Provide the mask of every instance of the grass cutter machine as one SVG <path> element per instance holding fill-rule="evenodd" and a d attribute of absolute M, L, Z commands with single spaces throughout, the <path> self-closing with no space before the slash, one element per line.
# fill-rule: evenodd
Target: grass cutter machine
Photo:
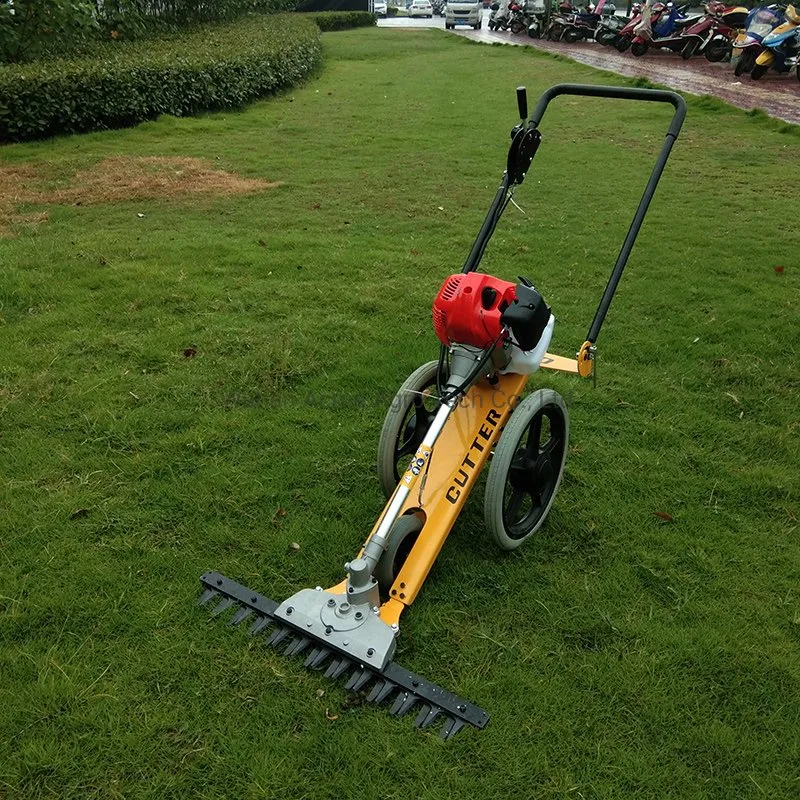
<path fill-rule="evenodd" d="M 212 605 L 214 616 L 235 608 L 230 625 L 249 622 L 249 631 L 290 655 L 305 655 L 305 665 L 335 679 L 346 675 L 346 690 L 364 693 L 369 703 L 385 703 L 395 716 L 414 712 L 417 727 L 427 729 L 435 724 L 442 738 L 450 738 L 467 724 L 482 730 L 490 719 L 484 710 L 393 662 L 402 611 L 413 602 L 482 470 L 492 456 L 485 491 L 485 523 L 498 544 L 510 551 L 539 530 L 554 502 L 566 461 L 569 427 L 567 408 L 555 391 L 540 389 L 520 399 L 530 375 L 541 367 L 588 377 L 594 374 L 597 338 L 650 202 L 687 111 L 683 98 L 670 91 L 562 83 L 545 91 L 528 120 L 525 87 L 516 89 L 520 121 L 513 129 L 503 179 L 462 270 L 446 279 L 433 303 L 433 325 L 440 344 L 438 359 L 420 367 L 403 383 L 385 419 L 378 447 L 378 477 L 388 501 L 359 553 L 343 566 L 347 576 L 333 588 L 307 588 L 278 603 L 215 572 L 204 573 L 199 603 Z M 550 101 L 561 94 L 671 103 L 675 110 L 661 150 L 600 301 L 586 338 L 575 359 L 548 354 L 555 319 L 539 291 L 524 277 L 516 284 L 477 272 L 483 254 L 515 187 L 522 183 L 541 142 L 540 122 Z"/>

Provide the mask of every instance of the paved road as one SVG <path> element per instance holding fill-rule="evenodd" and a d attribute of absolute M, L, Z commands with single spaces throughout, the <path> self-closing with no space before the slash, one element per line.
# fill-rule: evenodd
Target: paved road
<path fill-rule="evenodd" d="M 498 42 L 527 46 L 567 56 L 581 63 L 630 77 L 645 77 L 654 82 L 681 91 L 701 95 L 712 95 L 743 109 L 761 108 L 774 117 L 800 125 L 800 83 L 793 74 L 779 75 L 769 72 L 758 83 L 745 76 L 740 80 L 734 76 L 729 63 L 712 64 L 702 57 L 685 62 L 676 55 L 667 51 L 654 51 L 641 58 L 590 42 L 571 44 L 530 39 L 527 35 L 513 35 L 507 32 L 492 32 L 487 29 L 488 12 L 484 12 L 483 28 L 479 31 L 458 27 L 455 33 L 477 41 L 489 43 Z M 444 18 L 423 19 L 393 18 L 378 21 L 381 27 L 433 27 L 444 28 Z"/>

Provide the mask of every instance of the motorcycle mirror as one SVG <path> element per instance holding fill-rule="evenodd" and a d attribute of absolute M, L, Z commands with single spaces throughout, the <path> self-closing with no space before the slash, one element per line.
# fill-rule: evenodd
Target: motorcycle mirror
<path fill-rule="evenodd" d="M 523 123 L 527 120 L 528 113 L 526 88 L 523 86 L 519 86 L 516 90 L 519 115 Z"/>

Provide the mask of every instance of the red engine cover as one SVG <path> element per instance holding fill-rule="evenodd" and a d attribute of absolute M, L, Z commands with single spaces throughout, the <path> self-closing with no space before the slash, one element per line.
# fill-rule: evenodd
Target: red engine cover
<path fill-rule="evenodd" d="M 516 297 L 516 285 L 482 273 L 472 272 L 467 274 L 459 273 L 447 277 L 433 304 L 433 324 L 437 336 L 444 345 L 459 343 L 485 348 L 498 340 L 502 328 L 500 320 L 503 311 Z"/>

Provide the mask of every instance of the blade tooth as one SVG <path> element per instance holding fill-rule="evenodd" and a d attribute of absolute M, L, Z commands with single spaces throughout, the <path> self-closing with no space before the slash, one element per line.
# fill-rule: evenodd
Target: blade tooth
<path fill-rule="evenodd" d="M 401 716 L 405 715 L 414 705 L 419 699 L 415 694 L 407 692 L 399 693 L 390 709 L 391 715 Z"/>
<path fill-rule="evenodd" d="M 274 621 L 272 617 L 259 615 L 250 628 L 249 633 L 250 636 L 255 636 L 268 628 Z"/>
<path fill-rule="evenodd" d="M 341 663 L 341 658 L 337 657 L 332 659 L 327 668 L 324 674 L 326 678 L 332 678 L 334 673 L 339 667 Z"/>
<path fill-rule="evenodd" d="M 322 646 L 317 646 L 312 651 L 310 655 L 306 658 L 305 666 L 314 669 L 319 669 L 330 654 L 331 651 L 326 647 Z"/>
<path fill-rule="evenodd" d="M 397 687 L 393 682 L 384 679 L 376 684 L 368 696 L 367 701 L 375 704 L 379 704 L 388 698 Z"/>
<path fill-rule="evenodd" d="M 211 612 L 214 617 L 218 616 L 226 611 L 236 604 L 238 603 L 234 598 L 228 597 L 224 597 L 218 604 Z"/>
<path fill-rule="evenodd" d="M 285 656 L 292 656 L 301 653 L 310 643 L 310 637 L 299 635 L 289 644 L 284 652 Z"/>
<path fill-rule="evenodd" d="M 432 706 L 425 704 L 421 709 L 415 721 L 416 726 L 421 729 L 425 729 L 435 722 L 442 712 L 441 708 L 437 706 Z"/>
<path fill-rule="evenodd" d="M 352 666 L 352 662 L 347 657 L 342 657 L 333 660 L 329 665 L 325 673 L 325 677 L 331 679 L 337 679 Z"/>
<path fill-rule="evenodd" d="M 252 609 L 248 607 L 243 607 L 238 610 L 229 623 L 231 626 L 235 626 L 239 624 L 253 613 Z"/>
<path fill-rule="evenodd" d="M 458 718 L 452 718 L 451 716 L 442 728 L 440 735 L 443 740 L 446 740 L 453 737 L 459 731 L 467 724 L 462 720 Z"/>
<path fill-rule="evenodd" d="M 199 597 L 196 605 L 204 605 L 219 594 L 215 589 L 209 588 L 205 588 Z"/>
<path fill-rule="evenodd" d="M 284 626 L 277 626 L 272 632 L 266 640 L 266 644 L 276 646 L 283 642 L 290 634 L 292 631 Z"/>
<path fill-rule="evenodd" d="M 368 670 L 358 666 L 350 677 L 345 687 L 346 690 L 353 692 L 358 692 L 368 683 L 372 676 L 372 673 Z"/>

